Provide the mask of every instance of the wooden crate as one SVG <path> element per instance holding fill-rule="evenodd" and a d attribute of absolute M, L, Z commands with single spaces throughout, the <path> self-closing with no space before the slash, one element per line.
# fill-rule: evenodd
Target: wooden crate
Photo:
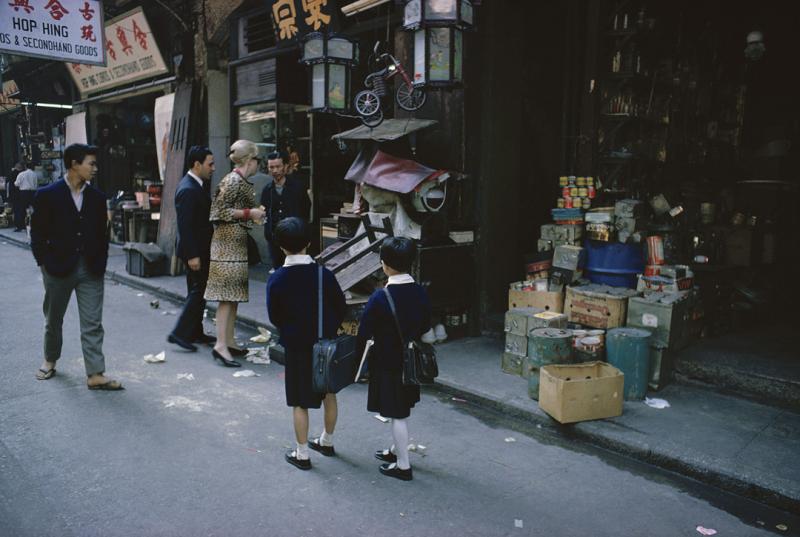
<path fill-rule="evenodd" d="M 520 308 L 539 308 L 540 310 L 549 311 L 560 313 L 564 311 L 564 296 L 562 292 L 553 292 L 529 290 L 521 290 L 509 289 L 509 309 Z"/>
<path fill-rule="evenodd" d="M 625 326 L 627 313 L 628 299 L 632 293 L 611 294 L 600 290 L 603 286 L 587 286 L 583 287 L 567 287 L 564 311 L 569 321 L 598 329 L 607 329 Z"/>

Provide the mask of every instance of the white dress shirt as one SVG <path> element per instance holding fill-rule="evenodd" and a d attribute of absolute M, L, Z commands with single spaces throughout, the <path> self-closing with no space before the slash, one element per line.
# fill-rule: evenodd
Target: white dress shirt
<path fill-rule="evenodd" d="M 402 273 L 404 274 L 400 274 L 389 276 L 386 286 L 391 285 L 399 285 L 403 284 L 414 283 L 413 277 L 406 273 Z"/>
<path fill-rule="evenodd" d="M 27 169 L 19 173 L 15 181 L 15 186 L 21 190 L 36 190 L 38 187 L 38 174 L 33 170 Z"/>
<path fill-rule="evenodd" d="M 70 193 L 77 210 L 79 212 L 81 211 L 83 202 L 84 195 L 84 191 L 88 184 L 84 183 L 77 194 L 70 187 Z"/>
<path fill-rule="evenodd" d="M 191 171 L 189 171 L 186 173 L 196 180 L 201 187 L 203 186 L 203 182 L 201 178 L 200 178 Z"/>
<path fill-rule="evenodd" d="M 286 267 L 296 265 L 303 265 L 312 264 L 315 262 L 311 256 L 300 254 L 302 255 L 287 255 L 283 266 Z"/>

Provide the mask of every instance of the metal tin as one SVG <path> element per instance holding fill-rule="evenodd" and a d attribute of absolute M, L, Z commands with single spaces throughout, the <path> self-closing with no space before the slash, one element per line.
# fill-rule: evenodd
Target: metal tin
<path fill-rule="evenodd" d="M 564 329 L 542 328 L 532 331 L 529 338 L 528 354 L 523 369 L 523 374 L 528 380 L 528 393 L 531 398 L 538 400 L 539 382 L 539 370 L 542 365 L 573 363 L 574 357 L 571 343 L 572 337 L 572 331 Z"/>
<path fill-rule="evenodd" d="M 594 186 L 594 178 L 590 176 L 588 177 L 586 177 L 586 185 L 587 187 L 592 186 Z"/>
<path fill-rule="evenodd" d="M 571 197 L 567 197 L 563 198 L 564 202 L 564 207 L 562 208 L 573 208 L 573 202 Z"/>
<path fill-rule="evenodd" d="M 620 369 L 625 376 L 624 389 L 624 399 L 629 400 L 639 400 L 644 399 L 647 390 L 650 373 L 650 342 L 651 332 L 635 328 L 616 328 L 609 330 L 607 337 L 607 353 L 608 363 Z"/>
<path fill-rule="evenodd" d="M 572 346 L 573 348 L 577 348 L 579 340 L 587 336 L 587 330 L 579 329 L 577 329 L 572 331 L 573 336 L 572 341 Z"/>
<path fill-rule="evenodd" d="M 562 189 L 562 197 L 566 198 L 567 197 L 571 197 L 571 188 L 568 186 L 563 186 Z"/>
<path fill-rule="evenodd" d="M 579 191 L 578 193 L 579 197 L 584 198 L 586 198 L 588 195 L 588 190 L 585 186 L 581 186 L 578 190 Z"/>
<path fill-rule="evenodd" d="M 515 354 L 504 352 L 501 361 L 501 370 L 506 373 L 521 376 L 523 367 L 524 357 Z"/>
<path fill-rule="evenodd" d="M 579 196 L 579 190 L 577 186 L 570 186 L 570 197 L 572 197 L 574 198 Z"/>
<path fill-rule="evenodd" d="M 568 185 L 568 177 L 566 176 L 560 176 L 559 179 L 559 185 L 563 187 Z"/>
<path fill-rule="evenodd" d="M 655 276 L 660 274 L 660 270 L 661 266 L 659 265 L 646 265 L 644 271 L 644 275 L 647 276 Z"/>
<path fill-rule="evenodd" d="M 594 199 L 596 196 L 596 191 L 594 186 L 590 185 L 588 186 L 587 187 L 587 195 L 590 199 Z"/>
<path fill-rule="evenodd" d="M 557 199 L 557 208 L 565 208 L 565 198 L 562 197 Z"/>
<path fill-rule="evenodd" d="M 572 176 L 568 176 L 568 184 L 571 185 L 575 185 L 576 179 L 576 177 L 571 175 Z"/>
<path fill-rule="evenodd" d="M 573 200 L 573 208 L 582 208 L 583 199 L 579 197 L 574 197 Z"/>
<path fill-rule="evenodd" d="M 577 177 L 576 183 L 578 187 L 585 187 L 586 185 L 586 178 L 584 177 Z"/>
<path fill-rule="evenodd" d="M 583 209 L 587 209 L 587 210 L 591 208 L 591 199 L 587 197 L 588 198 L 583 198 L 582 203 L 582 205 Z"/>
<path fill-rule="evenodd" d="M 654 235 L 647 238 L 647 264 L 652 265 L 660 265 L 664 264 L 664 242 L 662 237 L 658 235 Z"/>

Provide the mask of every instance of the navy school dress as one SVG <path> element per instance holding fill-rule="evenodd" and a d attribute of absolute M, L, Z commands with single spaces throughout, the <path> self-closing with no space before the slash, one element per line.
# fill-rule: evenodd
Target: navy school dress
<path fill-rule="evenodd" d="M 358 350 L 362 353 L 368 339 L 374 339 L 374 345 L 370 353 L 368 364 L 369 368 L 368 411 L 377 412 L 384 417 L 401 419 L 409 417 L 411 408 L 420 400 L 420 386 L 407 386 L 402 384 L 402 343 L 383 289 L 379 289 L 372 294 L 362 315 L 358 335 Z M 427 294 L 421 286 L 415 283 L 388 285 L 406 341 L 419 338 L 430 329 L 431 309 Z"/>
<path fill-rule="evenodd" d="M 318 338 L 318 265 L 312 261 L 307 264 L 292 264 L 279 268 L 270 278 L 267 285 L 267 308 L 269 317 L 280 333 L 280 342 L 285 350 L 285 382 L 286 402 L 289 407 L 320 408 L 324 394 L 315 393 L 312 388 L 312 349 Z M 345 316 L 345 297 L 333 274 L 328 269 L 323 269 L 323 337 L 334 338 Z"/>

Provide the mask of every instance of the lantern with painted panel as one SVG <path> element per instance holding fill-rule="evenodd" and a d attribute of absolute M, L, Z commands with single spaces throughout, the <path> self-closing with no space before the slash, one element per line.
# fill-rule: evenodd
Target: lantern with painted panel
<path fill-rule="evenodd" d="M 330 112 L 342 112 L 348 109 L 350 100 L 351 80 L 351 71 L 358 59 L 358 48 L 355 42 L 344 37 L 315 32 L 307 35 L 303 42 L 303 54 L 300 61 L 311 67 L 311 111 Z"/>
<path fill-rule="evenodd" d="M 464 42 L 463 31 L 472 28 L 474 24 L 473 2 L 469 0 L 407 0 L 404 7 L 403 28 L 414 32 L 414 85 L 443 86 L 457 85 L 463 81 L 463 54 Z"/>

